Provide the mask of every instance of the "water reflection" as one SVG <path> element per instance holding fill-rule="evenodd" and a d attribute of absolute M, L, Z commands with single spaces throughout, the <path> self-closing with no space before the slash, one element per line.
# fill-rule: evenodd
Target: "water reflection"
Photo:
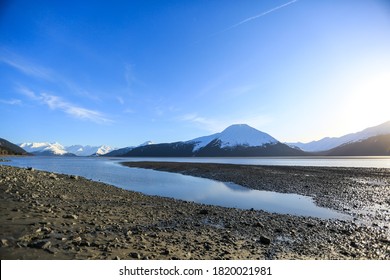
<path fill-rule="evenodd" d="M 322 218 L 346 218 L 347 216 L 332 210 L 325 208 L 317 207 L 313 202 L 312 198 L 295 194 L 286 194 L 267 191 L 261 191 L 248 189 L 233 183 L 225 183 L 207 179 L 172 173 L 136 168 L 131 168 L 120 165 L 118 161 L 113 161 L 100 158 L 67 158 L 45 157 L 16 157 L 10 162 L 1 163 L 14 166 L 25 167 L 31 166 L 36 169 L 60 173 L 77 175 L 85 177 L 96 181 L 100 181 L 126 189 L 141 192 L 145 194 L 161 196 L 207 204 L 244 209 L 253 209 L 284 214 L 311 216 Z"/>

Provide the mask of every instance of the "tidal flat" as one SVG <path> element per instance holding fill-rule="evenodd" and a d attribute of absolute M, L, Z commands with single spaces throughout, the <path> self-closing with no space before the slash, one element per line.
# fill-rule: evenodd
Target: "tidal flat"
<path fill-rule="evenodd" d="M 230 208 L 200 204 L 156 196 L 150 196 L 72 175 L 65 175 L 25 168 L 0 166 L 0 235 L 1 239 L 0 256 L 2 260 L 11 259 L 198 259 L 233 259 L 237 260 L 254 259 L 390 259 L 390 232 L 389 228 L 390 190 L 390 169 L 297 167 L 280 167 L 191 163 L 133 162 L 124 165 L 179 173 L 239 184 L 248 188 L 300 194 L 311 196 L 318 205 L 340 211 L 351 216 L 349 220 L 326 219 L 270 213 L 259 210 Z"/>

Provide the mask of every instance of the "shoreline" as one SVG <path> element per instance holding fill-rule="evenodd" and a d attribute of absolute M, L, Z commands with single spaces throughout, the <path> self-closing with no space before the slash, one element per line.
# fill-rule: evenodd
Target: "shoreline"
<path fill-rule="evenodd" d="M 226 182 L 231 182 L 250 189 L 286 193 L 292 193 L 312 197 L 317 206 L 328 208 L 368 220 L 376 219 L 368 209 L 375 208 L 374 212 L 383 211 L 382 216 L 390 215 L 390 169 L 384 168 L 376 168 L 309 166 L 275 166 L 239 164 L 177 162 L 165 162 L 141 161 L 139 162 L 122 162 L 121 164 L 128 167 L 143 168 L 176 173 Z M 363 208 L 368 213 L 363 213 Z"/>
<path fill-rule="evenodd" d="M 199 204 L 154 196 L 149 196 L 85 179 L 81 177 L 5 166 L 0 166 L 1 243 L 0 252 L 1 259 L 201 259 L 382 259 L 390 259 L 390 239 L 388 227 L 378 224 L 365 225 L 349 221 L 331 220 L 269 213 L 262 211 L 243 210 Z M 246 178 L 245 186 L 254 188 L 250 181 L 259 179 L 245 165 L 223 174 L 221 167 L 210 169 L 209 165 L 205 167 L 209 173 L 183 163 L 178 163 L 182 168 L 181 172 L 190 175 L 219 178 L 234 179 L 241 182 Z M 363 203 L 376 203 L 389 198 L 389 184 L 383 187 L 387 192 L 383 196 L 364 195 Z M 306 191 L 319 193 L 320 186 L 314 186 Z M 359 198 L 362 194 L 352 192 L 352 197 Z M 282 182 L 280 175 L 272 176 Z M 308 188 L 303 186 L 300 191 Z"/>

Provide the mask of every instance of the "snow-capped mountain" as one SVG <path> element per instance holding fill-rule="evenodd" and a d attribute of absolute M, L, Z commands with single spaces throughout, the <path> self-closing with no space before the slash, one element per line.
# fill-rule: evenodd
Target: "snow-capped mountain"
<path fill-rule="evenodd" d="M 253 128 L 248 125 L 244 124 L 235 124 L 237 125 L 232 125 L 227 128 L 220 133 L 218 133 L 207 136 L 196 138 L 186 142 L 189 143 L 194 143 L 194 152 L 206 146 L 213 141 L 220 141 L 220 148 L 223 148 L 239 146 L 262 146 L 266 144 L 274 144 L 279 141 L 268 134 Z"/>
<path fill-rule="evenodd" d="M 289 143 L 290 146 L 294 146 L 308 152 L 316 152 L 329 150 L 339 146 L 360 141 L 367 139 L 371 137 L 383 135 L 390 134 L 390 120 L 380 125 L 368 128 L 363 130 L 359 132 L 348 134 L 341 137 L 327 137 L 317 141 L 313 141 L 308 143 L 300 143 L 302 142 L 294 143 Z"/>
<path fill-rule="evenodd" d="M 35 154 L 38 155 L 57 155 L 59 156 L 70 155 L 68 151 L 66 151 L 65 147 L 60 144 L 56 142 L 55 143 L 42 142 L 38 142 L 33 143 L 25 143 L 18 145 L 29 153 Z"/>
<path fill-rule="evenodd" d="M 138 146 L 138 147 L 150 145 L 155 144 L 151 141 L 147 141 L 143 143 Z"/>
<path fill-rule="evenodd" d="M 115 149 L 105 145 L 99 146 L 90 146 L 74 145 L 66 147 L 56 142 L 55 143 L 43 142 L 38 143 L 23 143 L 19 145 L 22 148 L 28 152 L 37 155 L 44 155 L 67 156 L 87 156 L 96 155 L 98 156 L 103 155 Z"/>
<path fill-rule="evenodd" d="M 74 145 L 66 147 L 66 150 L 70 153 L 72 153 L 78 156 L 88 156 L 95 155 L 97 156 L 104 155 L 114 150 L 114 148 L 105 145 L 97 146 L 92 146 L 86 145 L 88 146 L 77 145 Z"/>
<path fill-rule="evenodd" d="M 147 141 L 137 146 L 131 146 L 118 149 L 115 149 L 103 155 L 108 156 L 116 157 L 118 156 L 122 156 L 128 153 L 132 150 L 138 147 L 149 146 L 147 145 L 151 145 L 155 144 L 151 141 Z"/>
<path fill-rule="evenodd" d="M 210 135 L 197 138 L 188 141 L 180 142 L 156 144 L 152 144 L 136 147 L 129 150 L 115 151 L 107 155 L 118 156 L 151 157 L 186 157 L 199 156 L 201 157 L 214 156 L 293 156 L 304 155 L 305 153 L 301 150 L 292 148 L 287 145 L 280 142 L 268 134 L 255 129 L 245 124 L 239 124 L 230 126 L 221 132 Z"/>
<path fill-rule="evenodd" d="M 366 139 L 358 141 L 348 143 L 338 146 L 337 147 L 322 153 L 321 154 L 328 156 L 390 156 L 390 133 L 385 135 L 381 135 L 370 137 Z"/>

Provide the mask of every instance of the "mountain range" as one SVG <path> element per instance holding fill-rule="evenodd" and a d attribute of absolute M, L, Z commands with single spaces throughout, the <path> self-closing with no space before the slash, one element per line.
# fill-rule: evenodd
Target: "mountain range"
<path fill-rule="evenodd" d="M 53 156 L 51 155 L 60 156 L 98 156 L 103 155 L 114 150 L 115 149 L 104 145 L 100 146 L 90 146 L 74 145 L 65 147 L 59 143 L 55 142 L 55 143 L 42 142 L 40 143 L 34 142 L 36 143 L 23 143 L 18 146 L 23 149 L 27 152 L 31 154 L 45 156 Z"/>
<path fill-rule="evenodd" d="M 380 125 L 368 128 L 358 132 L 349 134 L 336 138 L 327 137 L 320 140 L 307 143 L 282 143 L 270 135 L 244 124 L 231 125 L 221 132 L 206 136 L 199 137 L 192 140 L 157 144 L 148 141 L 138 146 L 133 146 L 117 149 L 107 146 L 88 146 L 76 145 L 65 147 L 58 143 L 23 143 L 18 146 L 0 138 L 0 154 L 21 154 L 71 156 L 98 156 L 151 157 L 213 157 L 218 156 L 222 157 L 245 156 L 308 156 L 312 155 L 327 156 L 390 156 L 390 120 Z"/>
<path fill-rule="evenodd" d="M 327 137 L 317 141 L 313 141 L 308 143 L 300 143 L 302 142 L 294 143 L 289 143 L 290 146 L 297 147 L 305 151 L 310 152 L 321 152 L 330 150 L 335 148 L 339 146 L 347 144 L 365 140 L 371 137 L 390 134 L 390 121 L 384 123 L 377 126 L 371 127 L 363 130 L 359 132 L 353 133 L 348 134 L 341 137 Z"/>
<path fill-rule="evenodd" d="M 280 142 L 268 134 L 255 129 L 245 124 L 236 124 L 229 127 L 219 133 L 214 134 L 197 138 L 187 141 L 168 143 L 146 145 L 123 151 L 126 153 L 118 155 L 118 152 L 108 153 L 105 156 L 144 157 L 190 157 L 197 156 L 201 157 L 230 156 L 298 156 L 307 154 L 304 151 L 294 148 Z"/>
<path fill-rule="evenodd" d="M 245 124 L 239 124 L 230 126 L 221 132 L 214 134 L 197 138 L 191 140 L 171 143 L 154 144 L 132 148 L 126 148 L 107 153 L 106 156 L 143 157 L 190 157 L 194 156 L 205 157 L 211 157 L 218 156 L 222 157 L 237 156 L 343 156 L 390 156 L 390 120 L 380 125 L 365 129 L 359 132 L 348 134 L 342 137 L 324 138 L 320 140 L 307 143 L 282 143 L 270 135 L 255 129 Z"/>

